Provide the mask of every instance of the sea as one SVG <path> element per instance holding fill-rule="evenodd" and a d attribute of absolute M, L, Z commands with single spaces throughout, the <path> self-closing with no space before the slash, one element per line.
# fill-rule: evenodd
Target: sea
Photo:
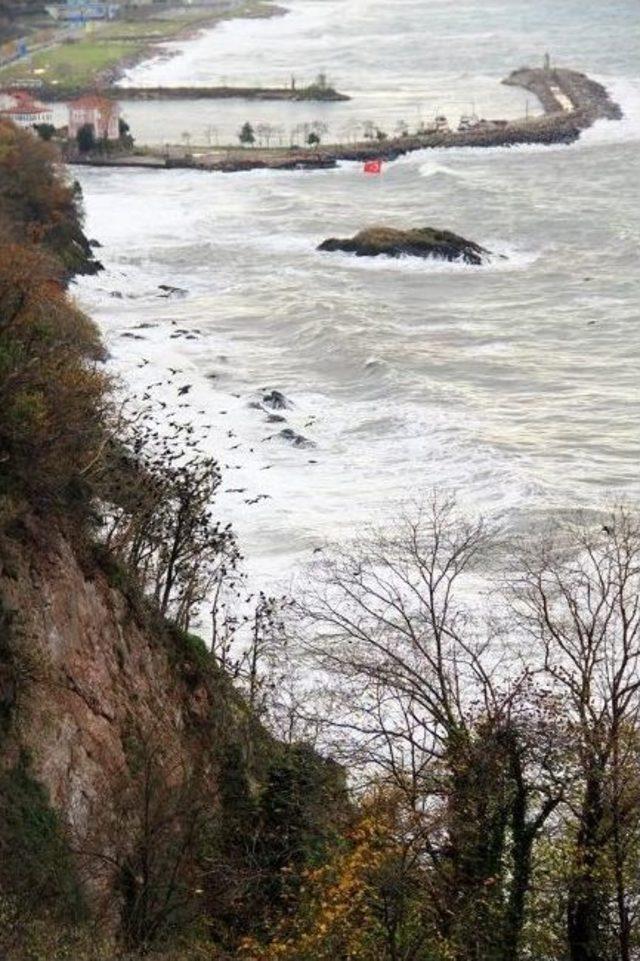
<path fill-rule="evenodd" d="M 208 145 L 234 141 L 243 122 L 275 127 L 285 143 L 305 124 L 319 122 L 330 141 L 356 136 L 368 120 L 387 132 L 445 113 L 454 127 L 462 114 L 509 118 L 540 112 L 534 97 L 500 82 L 516 67 L 541 64 L 547 52 L 553 64 L 583 71 L 603 83 L 625 111 L 622 121 L 600 121 L 571 146 L 424 150 L 384 165 L 380 176 L 365 175 L 360 164 L 344 163 L 332 171 L 234 173 L 76 168 L 83 191 L 88 235 L 99 242 L 104 273 L 77 281 L 74 295 L 99 324 L 110 353 L 109 367 L 134 406 L 147 405 L 166 431 L 176 422 L 189 422 L 202 449 L 218 457 L 223 475 L 215 510 L 237 530 L 249 576 L 266 589 L 290 585 L 328 543 L 350 538 L 369 523 L 392 523 L 397 513 L 435 488 L 455 492 L 465 508 L 517 531 L 581 509 L 596 511 L 615 498 L 637 503 L 640 496 L 640 11 L 637 0 L 284 0 L 288 13 L 269 19 L 235 19 L 160 49 L 157 58 L 134 67 L 123 79 L 122 109 L 139 143 Z M 347 237 L 370 225 L 431 226 L 453 230 L 493 252 L 483 267 L 436 261 L 365 259 L 315 249 L 327 237 Z M 352 100 L 342 103 L 273 103 L 199 100 L 141 104 L 126 100 L 126 85 L 304 84 L 322 73 Z M 263 402 L 275 389 L 287 400 L 279 410 Z"/>

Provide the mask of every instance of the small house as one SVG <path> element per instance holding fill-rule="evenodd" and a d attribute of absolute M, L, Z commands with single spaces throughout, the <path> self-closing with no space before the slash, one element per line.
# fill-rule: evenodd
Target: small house
<path fill-rule="evenodd" d="M 53 120 L 53 112 L 48 106 L 35 99 L 27 90 L 16 89 L 0 91 L 0 116 L 10 119 L 18 126 L 26 128 L 41 124 L 51 124 Z"/>
<path fill-rule="evenodd" d="M 92 127 L 95 140 L 119 140 L 120 132 L 119 128 L 120 110 L 118 103 L 109 99 L 96 95 L 86 95 L 68 104 L 68 131 L 69 139 L 74 139 L 81 128 L 87 126 Z"/>

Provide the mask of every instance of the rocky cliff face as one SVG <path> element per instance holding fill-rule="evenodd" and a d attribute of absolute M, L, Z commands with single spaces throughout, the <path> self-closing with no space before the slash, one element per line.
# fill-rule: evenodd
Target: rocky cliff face
<path fill-rule="evenodd" d="M 69 831 L 72 850 L 98 849 L 116 861 L 125 854 L 131 840 L 128 826 L 121 823 L 123 791 L 132 778 L 131 743 L 152 736 L 167 764 L 167 779 L 175 776 L 177 758 L 181 771 L 198 765 L 210 805 L 217 804 L 219 745 L 232 739 L 244 751 L 247 716 L 240 699 L 234 696 L 227 681 L 199 668 L 197 650 L 190 646 L 189 639 L 146 619 L 143 610 L 92 557 L 81 560 L 67 538 L 31 519 L 21 530 L 20 537 L 4 538 L 0 545 L 0 715 L 4 719 L 0 744 L 0 770 L 6 770 L 28 756 L 31 774 L 48 790 L 51 804 Z M 90 897 L 96 899 L 110 887 L 112 876 L 89 869 L 87 880 Z"/>

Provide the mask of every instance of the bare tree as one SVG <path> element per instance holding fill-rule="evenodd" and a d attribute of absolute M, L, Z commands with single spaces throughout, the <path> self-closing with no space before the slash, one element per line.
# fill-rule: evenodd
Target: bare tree
<path fill-rule="evenodd" d="M 402 793 L 412 810 L 423 819 L 422 856 L 430 865 L 429 899 L 439 925 L 439 936 L 449 941 L 458 959 L 490 958 L 517 959 L 524 917 L 524 903 L 530 882 L 533 844 L 562 797 L 552 770 L 553 752 L 547 747 L 552 727 L 542 704 L 523 698 L 532 685 L 527 672 L 514 672 L 503 653 L 502 637 L 469 597 L 477 575 L 487 564 L 493 536 L 482 521 L 467 521 L 452 499 L 435 495 L 411 516 L 403 516 L 389 532 L 374 531 L 351 548 L 336 551 L 323 562 L 306 599 L 304 614 L 313 632 L 306 648 L 337 697 L 328 725 L 339 732 L 344 756 Z"/>
<path fill-rule="evenodd" d="M 279 146 L 283 145 L 285 137 L 285 129 L 283 125 L 274 125 L 272 128 L 272 136 L 276 139 Z"/>
<path fill-rule="evenodd" d="M 580 778 L 573 809 L 577 822 L 573 872 L 568 901 L 568 939 L 572 961 L 604 961 L 609 955 L 609 898 L 606 862 L 614 865 L 619 957 L 625 961 L 632 957 L 629 896 L 625 881 L 625 850 L 621 838 L 628 833 L 629 814 L 638 819 L 637 807 L 626 798 L 624 786 L 631 754 L 637 754 L 640 678 L 640 522 L 629 510 L 619 507 L 612 510 L 601 525 L 583 518 L 567 526 L 520 555 L 517 566 L 522 572 L 513 592 L 513 609 L 526 638 L 540 656 L 544 673 L 562 700 L 575 749 Z"/>
<path fill-rule="evenodd" d="M 275 134 L 274 128 L 271 124 L 265 123 L 261 123 L 256 126 L 255 130 L 256 136 L 260 145 L 269 148 L 272 140 Z"/>
<path fill-rule="evenodd" d="M 341 134 L 345 139 L 346 142 L 356 142 L 362 128 L 362 123 L 355 118 L 351 118 L 342 126 Z"/>
<path fill-rule="evenodd" d="M 328 123 L 321 121 L 313 121 L 310 126 L 310 135 L 313 134 L 317 139 L 318 145 L 324 137 L 328 134 L 329 128 Z"/>
<path fill-rule="evenodd" d="M 218 144 L 219 132 L 218 128 L 214 125 L 208 124 L 205 128 L 205 138 L 208 146 L 211 147 L 213 143 Z"/>
<path fill-rule="evenodd" d="M 377 125 L 372 120 L 366 120 L 363 124 L 363 135 L 364 139 L 368 140 L 372 140 L 376 138 Z"/>
<path fill-rule="evenodd" d="M 181 629 L 188 630 L 193 615 L 234 571 L 239 554 L 231 528 L 220 524 L 214 516 L 213 506 L 220 479 L 219 464 L 201 452 L 190 424 L 175 424 L 172 434 L 162 434 L 155 419 L 143 410 L 128 417 L 120 409 L 112 415 L 117 419 L 118 441 L 108 434 L 109 445 L 101 457 L 102 473 L 93 474 L 103 502 L 103 529 L 105 546 L 138 580 L 143 589 L 151 595 L 161 613 L 172 618 Z"/>

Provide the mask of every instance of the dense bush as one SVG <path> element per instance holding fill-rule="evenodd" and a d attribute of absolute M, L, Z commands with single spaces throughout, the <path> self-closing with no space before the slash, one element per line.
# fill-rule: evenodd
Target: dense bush
<path fill-rule="evenodd" d="M 54 146 L 0 118 L 0 239 L 3 245 L 8 242 L 43 245 L 61 263 L 67 277 L 77 273 L 94 272 L 101 267 L 93 258 L 92 250 L 82 230 L 82 212 L 78 185 L 70 182 L 60 173 L 58 152 Z"/>
<path fill-rule="evenodd" d="M 62 283 L 61 266 L 38 245 L 4 244 L 0 252 L 0 410 L 0 511 L 10 514 L 18 502 L 26 501 L 36 507 L 51 507 L 82 495 L 83 472 L 89 467 L 101 443 L 106 381 L 105 375 L 96 364 L 104 355 L 95 326 L 68 300 Z"/>
<path fill-rule="evenodd" d="M 46 909 L 69 920 L 79 920 L 83 911 L 83 903 L 68 845 L 60 819 L 51 806 L 45 790 L 31 775 L 27 762 L 23 757 L 17 764 L 0 775 L 0 891 L 9 891 L 18 902 L 23 915 L 29 916 L 36 910 Z"/>

